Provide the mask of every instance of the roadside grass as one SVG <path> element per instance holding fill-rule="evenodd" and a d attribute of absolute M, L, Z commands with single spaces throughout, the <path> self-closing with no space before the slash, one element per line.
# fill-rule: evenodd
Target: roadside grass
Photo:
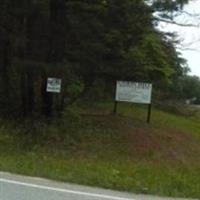
<path fill-rule="evenodd" d="M 147 106 L 120 103 L 118 106 L 118 112 L 116 116 L 112 114 L 112 103 L 101 103 L 94 105 L 76 106 L 71 109 L 71 114 L 67 113 L 64 118 L 48 124 L 41 123 L 38 127 L 31 128 L 31 124 L 27 124 L 22 126 L 18 126 L 1 121 L 0 129 L 0 170 L 33 176 L 37 176 L 75 183 L 101 187 L 146 194 L 153 194 L 165 196 L 200 198 L 200 126 L 198 121 L 200 118 L 198 115 L 189 117 L 182 116 L 169 113 L 153 108 L 152 115 L 151 124 L 146 123 Z"/>

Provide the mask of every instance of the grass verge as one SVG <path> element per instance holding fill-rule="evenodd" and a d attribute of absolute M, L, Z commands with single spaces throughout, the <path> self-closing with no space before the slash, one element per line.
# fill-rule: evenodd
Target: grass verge
<path fill-rule="evenodd" d="M 194 117 L 187 117 L 179 116 L 164 112 L 153 108 L 151 125 L 145 124 L 146 116 L 146 108 L 143 106 L 139 106 L 128 104 L 120 104 L 118 108 L 118 113 L 116 116 L 109 114 L 112 109 L 112 104 L 98 104 L 98 106 L 91 108 L 86 106 L 81 109 L 77 110 L 76 114 L 68 115 L 64 118 L 51 124 L 41 124 L 35 129 L 22 127 L 12 125 L 8 125 L 4 122 L 0 129 L 0 170 L 5 171 L 34 176 L 38 176 L 75 183 L 133 192 L 137 193 L 154 194 L 164 196 L 188 197 L 199 198 L 200 194 L 200 126 L 198 122 L 198 116 Z"/>

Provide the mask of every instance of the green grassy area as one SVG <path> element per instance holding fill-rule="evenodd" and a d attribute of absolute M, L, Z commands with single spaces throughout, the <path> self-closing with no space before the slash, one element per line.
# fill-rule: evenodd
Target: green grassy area
<path fill-rule="evenodd" d="M 138 193 L 153 194 L 166 196 L 189 197 L 200 198 L 200 126 L 198 114 L 194 116 L 186 117 L 172 114 L 153 108 L 152 115 L 151 124 L 146 124 L 146 107 L 130 104 L 119 104 L 117 116 L 112 114 L 112 104 L 106 103 L 93 106 L 82 106 L 71 108 L 71 115 L 68 111 L 64 118 L 51 123 L 51 124 L 38 123 L 35 125 L 23 125 L 17 126 L 2 122 L 0 128 L 0 170 L 5 171 L 34 176 L 40 176 L 63 181 L 128 191 Z"/>

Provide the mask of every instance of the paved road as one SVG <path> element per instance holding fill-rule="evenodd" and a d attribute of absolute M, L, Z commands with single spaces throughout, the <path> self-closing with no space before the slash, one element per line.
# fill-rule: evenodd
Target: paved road
<path fill-rule="evenodd" d="M 62 183 L 51 181 L 45 179 L 37 178 L 27 177 L 0 172 L 0 200 L 174 200 L 179 200 L 175 198 L 162 198 L 149 196 L 139 195 L 134 195 L 129 193 L 125 193 L 88 187 Z"/>

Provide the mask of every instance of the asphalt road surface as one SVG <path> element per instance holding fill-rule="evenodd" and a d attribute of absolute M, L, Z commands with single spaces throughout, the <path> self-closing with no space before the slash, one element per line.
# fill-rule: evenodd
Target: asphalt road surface
<path fill-rule="evenodd" d="M 118 192 L 114 191 L 88 187 L 70 184 L 62 183 L 51 181 L 44 179 L 39 178 L 27 177 L 0 172 L 0 200 L 174 200 L 179 200 L 175 198 L 162 198 L 151 196 L 138 195 L 134 195 L 129 193 Z"/>

